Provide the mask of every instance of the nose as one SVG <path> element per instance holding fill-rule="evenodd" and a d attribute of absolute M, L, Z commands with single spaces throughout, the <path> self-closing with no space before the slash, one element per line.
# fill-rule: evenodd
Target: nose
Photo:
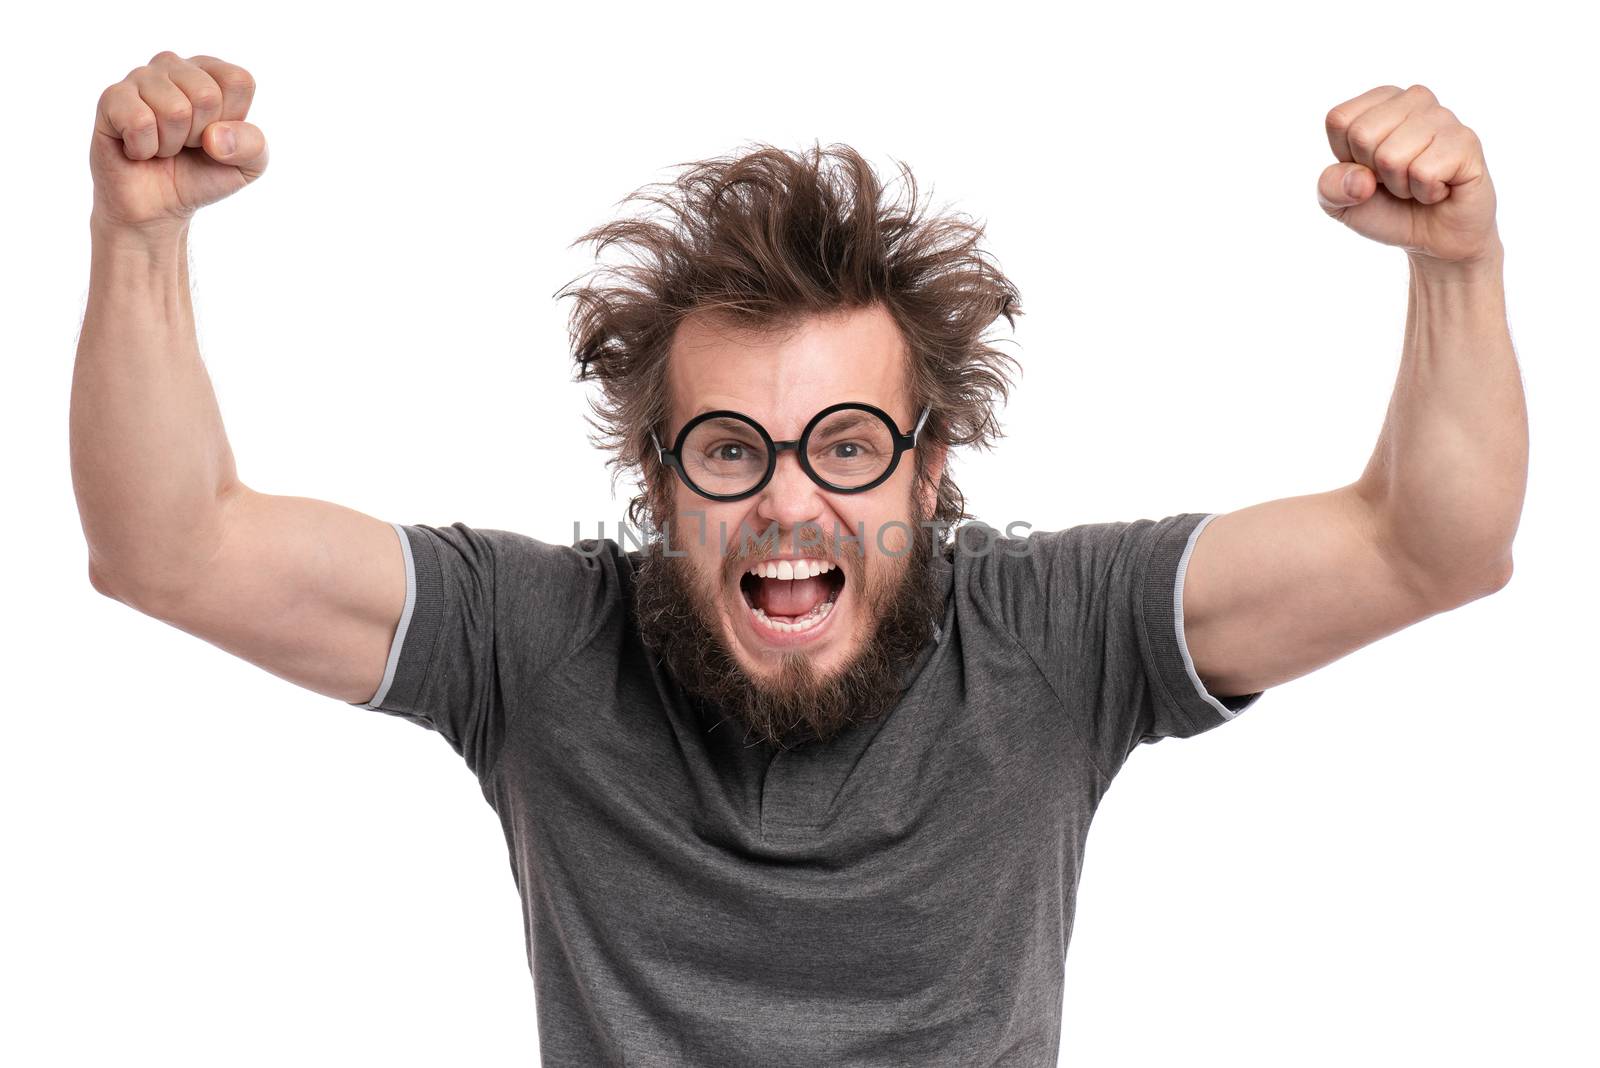
<path fill-rule="evenodd" d="M 791 531 L 802 523 L 821 519 L 825 506 L 821 489 L 805 473 L 794 450 L 787 449 L 780 453 L 772 478 L 756 497 L 756 514 L 766 523 L 778 523 L 780 530 Z"/>

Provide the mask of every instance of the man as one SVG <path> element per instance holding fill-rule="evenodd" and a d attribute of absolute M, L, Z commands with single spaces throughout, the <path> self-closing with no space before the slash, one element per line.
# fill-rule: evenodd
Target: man
<path fill-rule="evenodd" d="M 946 463 L 952 446 L 992 443 L 1009 364 L 981 335 L 1021 304 L 967 222 L 922 211 L 913 186 L 902 204 L 851 149 L 789 153 L 770 147 L 694 165 L 644 199 L 665 211 L 602 225 L 587 237 L 628 256 L 568 289 L 579 375 L 600 383 L 599 426 L 618 466 L 643 480 L 630 512 L 649 543 L 596 539 L 561 547 L 502 530 L 389 523 L 320 501 L 258 493 L 239 482 L 193 333 L 183 263 L 191 214 L 260 176 L 268 158 L 263 133 L 245 120 L 254 86 L 247 72 L 218 58 L 161 53 L 101 95 L 93 141 L 92 279 L 71 400 L 73 471 L 95 588 L 312 690 L 438 730 L 469 765 L 504 826 L 522 899 L 545 1064 L 1055 1064 L 1072 907 L 1089 823 L 1112 778 L 1139 743 L 1192 735 L 1233 719 L 1273 686 L 1506 584 L 1525 481 L 1526 415 L 1504 317 L 1493 188 L 1476 138 L 1422 86 L 1374 88 L 1328 113 L 1334 162 L 1318 180 L 1321 206 L 1361 235 L 1407 249 L 1412 300 L 1398 385 L 1372 462 L 1349 486 L 1241 509 L 1033 532 L 972 525 Z"/>

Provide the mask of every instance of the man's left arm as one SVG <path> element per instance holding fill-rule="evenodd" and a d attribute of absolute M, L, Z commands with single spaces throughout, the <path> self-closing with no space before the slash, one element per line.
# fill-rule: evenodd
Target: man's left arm
<path fill-rule="evenodd" d="M 1387 416 L 1373 456 L 1357 482 L 1328 492 L 1275 500 L 1217 516 L 1196 539 L 1183 584 L 1183 631 L 1197 674 L 1213 695 L 1248 694 L 1286 682 L 1430 616 L 1503 588 L 1512 573 L 1512 547 L 1526 488 L 1528 431 L 1521 379 L 1506 323 L 1502 248 L 1495 223 L 1495 195 L 1478 138 L 1424 87 L 1378 87 L 1331 110 L 1325 123 L 1336 162 L 1319 176 L 1318 199 L 1325 212 L 1368 238 L 1404 248 L 1410 264 L 1410 291 L 1403 354 Z"/>

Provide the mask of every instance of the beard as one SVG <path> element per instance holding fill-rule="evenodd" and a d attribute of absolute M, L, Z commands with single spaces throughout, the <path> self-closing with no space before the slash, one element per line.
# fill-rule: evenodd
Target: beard
<path fill-rule="evenodd" d="M 635 579 L 634 607 L 641 638 L 686 692 L 711 706 L 711 712 L 744 724 L 747 739 L 784 748 L 810 740 L 826 742 L 849 725 L 874 720 L 892 708 L 908 683 L 904 675 L 930 640 L 943 604 L 933 568 L 933 532 L 921 523 L 913 523 L 909 552 L 879 558 L 889 566 L 875 583 L 865 579 L 864 557 L 853 541 L 846 557 L 836 541 L 828 545 L 831 559 L 845 569 L 865 634 L 860 646 L 844 665 L 826 674 L 817 671 L 807 653 L 781 653 L 776 670 L 758 679 L 744 669 L 724 639 L 717 602 L 728 586 L 707 587 L 685 556 L 666 556 L 659 538 L 644 546 Z M 754 557 L 734 547 L 723 557 L 720 577 L 740 574 Z"/>

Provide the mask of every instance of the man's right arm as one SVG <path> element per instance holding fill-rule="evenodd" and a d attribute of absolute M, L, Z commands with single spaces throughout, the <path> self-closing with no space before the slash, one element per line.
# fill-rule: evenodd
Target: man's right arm
<path fill-rule="evenodd" d="M 242 121 L 255 86 L 243 69 L 203 55 L 183 60 L 165 51 L 102 94 L 90 153 L 95 185 L 89 296 L 73 374 L 70 419 L 71 468 L 94 588 L 306 688 L 351 702 L 370 700 L 381 682 L 406 595 L 405 561 L 393 525 L 325 501 L 255 492 L 240 481 L 195 334 L 187 269 L 187 224 L 195 208 L 241 188 L 264 170 L 267 150 L 259 129 Z M 219 134 L 226 127 L 238 135 L 237 151 L 222 152 Z"/>

